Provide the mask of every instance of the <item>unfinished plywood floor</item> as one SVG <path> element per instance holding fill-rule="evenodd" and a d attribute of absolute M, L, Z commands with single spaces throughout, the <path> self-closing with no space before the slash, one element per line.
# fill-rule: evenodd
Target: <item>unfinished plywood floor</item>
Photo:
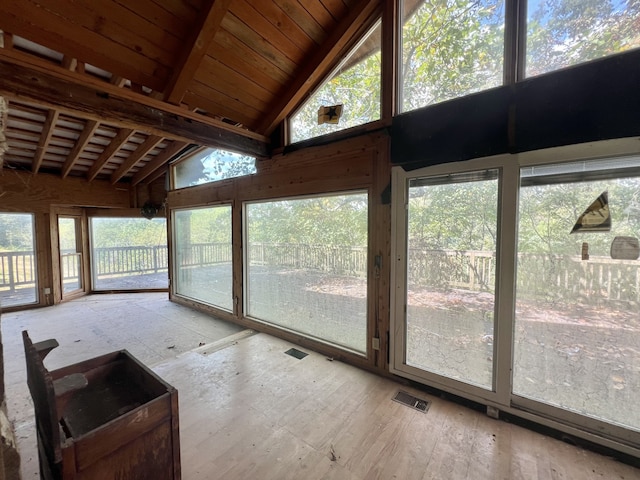
<path fill-rule="evenodd" d="M 284 354 L 293 344 L 264 334 L 245 336 L 238 334 L 229 342 L 217 342 L 221 349 L 201 348 L 155 362 L 168 346 L 158 344 L 159 351 L 145 360 L 146 349 L 141 349 L 140 359 L 150 364 L 157 373 L 179 390 L 182 473 L 184 480 L 208 479 L 450 479 L 639 479 L 640 470 L 522 428 L 496 420 L 462 406 L 433 397 L 312 352 L 302 360 Z M 23 456 L 23 479 L 36 478 L 35 441 L 23 425 L 17 425 L 20 450 Z M 421 413 L 391 400 L 399 388 L 433 401 L 427 414 Z M 56 358 L 47 359 L 50 369 L 79 360 L 74 352 L 80 346 L 73 342 L 61 345 Z M 16 319 L 14 313 L 3 316 L 6 359 L 12 364 L 17 341 L 6 323 Z M 104 342 L 113 349 L 125 348 L 138 355 L 117 326 L 112 338 Z M 170 304 L 166 307 L 182 317 L 194 312 Z M 163 311 L 164 298 L 156 296 L 149 308 Z M 93 356 L 103 352 L 88 348 L 84 353 Z M 102 328 L 106 339 L 110 332 Z"/>

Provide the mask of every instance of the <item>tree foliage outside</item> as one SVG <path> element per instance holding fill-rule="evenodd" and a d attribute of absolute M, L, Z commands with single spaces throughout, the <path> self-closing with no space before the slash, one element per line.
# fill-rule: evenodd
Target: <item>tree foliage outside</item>
<path fill-rule="evenodd" d="M 175 222 L 176 236 L 180 245 L 211 243 L 231 243 L 232 234 L 231 217 L 231 207 L 227 205 L 190 209 L 183 209 L 175 211 Z"/>
<path fill-rule="evenodd" d="M 504 1 L 470 0 L 429 0 L 417 3 L 406 0 L 404 4 L 404 22 L 402 30 L 402 111 L 408 111 L 501 85 L 503 73 L 504 15 Z"/>
<path fill-rule="evenodd" d="M 499 86 L 503 81 L 505 14 L 505 0 L 403 0 L 403 20 L 401 46 L 401 111 L 408 111 Z M 528 5 L 526 51 L 527 76 L 532 76 L 635 48 L 640 47 L 640 0 L 529 0 Z M 379 40 L 375 49 L 365 42 L 366 55 L 356 55 L 358 62 L 336 72 L 311 96 L 291 119 L 291 141 L 298 141 L 380 119 L 381 65 Z M 338 125 L 317 125 L 318 107 L 338 104 L 344 105 L 344 114 Z M 379 39 L 379 33 L 374 30 L 372 37 Z"/>
<path fill-rule="evenodd" d="M 380 51 L 381 23 L 379 22 L 353 51 L 343 59 L 342 64 L 291 118 L 290 125 L 292 143 L 374 121 L 381 118 L 381 55 Z M 318 124 L 318 109 L 323 106 L 333 106 L 343 105 L 343 113 L 338 124 Z M 354 57 L 356 61 L 352 64 Z"/>
<path fill-rule="evenodd" d="M 167 242 L 166 232 L 166 220 L 163 218 L 156 218 L 149 220 L 142 218 L 127 218 L 95 217 L 91 219 L 91 236 L 93 248 L 121 247 L 142 246 L 155 246 L 162 245 L 166 246 Z"/>
<path fill-rule="evenodd" d="M 33 238 L 33 214 L 0 213 L 0 252 L 23 251 L 30 251 L 34 249 Z"/>
<path fill-rule="evenodd" d="M 174 174 L 175 188 L 183 188 L 251 174 L 256 173 L 255 157 L 241 154 L 221 149 L 208 148 L 174 164 Z"/>
<path fill-rule="evenodd" d="M 294 244 L 336 246 L 367 246 L 368 218 L 368 197 L 366 193 L 355 193 L 342 195 L 253 203 L 247 205 L 247 226 L 249 243 Z"/>
<path fill-rule="evenodd" d="M 640 47 L 640 0 L 530 0 L 528 8 L 527 52 L 527 76 L 532 76 L 635 48 Z"/>

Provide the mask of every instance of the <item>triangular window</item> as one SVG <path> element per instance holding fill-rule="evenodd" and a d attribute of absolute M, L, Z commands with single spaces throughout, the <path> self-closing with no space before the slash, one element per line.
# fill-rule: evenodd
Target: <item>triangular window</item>
<path fill-rule="evenodd" d="M 321 85 L 290 119 L 290 143 L 296 142 L 381 119 L 381 21 L 378 21 L 333 71 Z"/>

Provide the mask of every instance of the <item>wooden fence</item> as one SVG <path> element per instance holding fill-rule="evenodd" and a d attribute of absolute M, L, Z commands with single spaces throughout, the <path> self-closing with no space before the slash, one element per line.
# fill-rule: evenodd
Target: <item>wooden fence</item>
<path fill-rule="evenodd" d="M 590 304 L 597 304 L 603 302 L 633 302 L 640 303 L 640 261 L 614 260 L 607 257 L 591 256 L 590 261 L 582 261 L 579 256 L 520 253 L 518 257 L 517 274 L 517 289 L 519 298 L 537 299 L 552 302 L 562 299 Z M 410 285 L 440 288 L 457 288 L 469 290 L 495 292 L 495 255 L 491 252 L 471 251 L 434 250 L 411 249 L 408 254 L 408 280 Z"/>
<path fill-rule="evenodd" d="M 588 261 L 581 261 L 578 256 L 535 254 L 519 254 L 517 277 L 518 294 L 520 298 L 534 298 L 553 301 L 563 298 L 592 304 L 605 301 L 628 302 L 640 302 L 640 261 L 613 260 L 607 257 L 593 257 Z M 495 258 L 492 252 L 412 249 L 408 252 L 408 278 L 410 286 L 460 289 L 493 292 L 495 288 Z M 249 262 L 253 265 L 283 268 L 316 270 L 333 274 L 366 277 L 367 267 L 367 251 L 364 247 L 253 243 L 248 246 Z M 157 273 L 168 269 L 167 246 L 155 246 L 115 247 L 94 249 L 93 265 L 97 276 Z M 17 288 L 35 285 L 36 275 L 34 254 L 28 251 L 0 252 L 0 289 L 13 291 Z M 205 266 L 232 262 L 232 246 L 227 243 L 200 243 L 183 246 L 176 254 L 179 267 Z M 63 270 L 68 280 L 78 275 L 76 258 L 63 256 L 68 265 Z"/>

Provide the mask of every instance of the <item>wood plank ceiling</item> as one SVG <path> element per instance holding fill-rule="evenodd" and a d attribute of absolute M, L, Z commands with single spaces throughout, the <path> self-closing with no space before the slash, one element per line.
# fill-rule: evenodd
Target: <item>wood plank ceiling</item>
<path fill-rule="evenodd" d="M 269 137 L 280 123 L 291 112 L 379 14 L 383 1 L 374 0 L 94 0 L 24 0 L 0 3 L 0 93 L 9 103 L 6 132 L 8 146 L 3 167 L 68 176 L 135 184 L 153 181 L 166 173 L 167 163 L 190 144 L 230 147 L 258 156 L 269 156 Z"/>

